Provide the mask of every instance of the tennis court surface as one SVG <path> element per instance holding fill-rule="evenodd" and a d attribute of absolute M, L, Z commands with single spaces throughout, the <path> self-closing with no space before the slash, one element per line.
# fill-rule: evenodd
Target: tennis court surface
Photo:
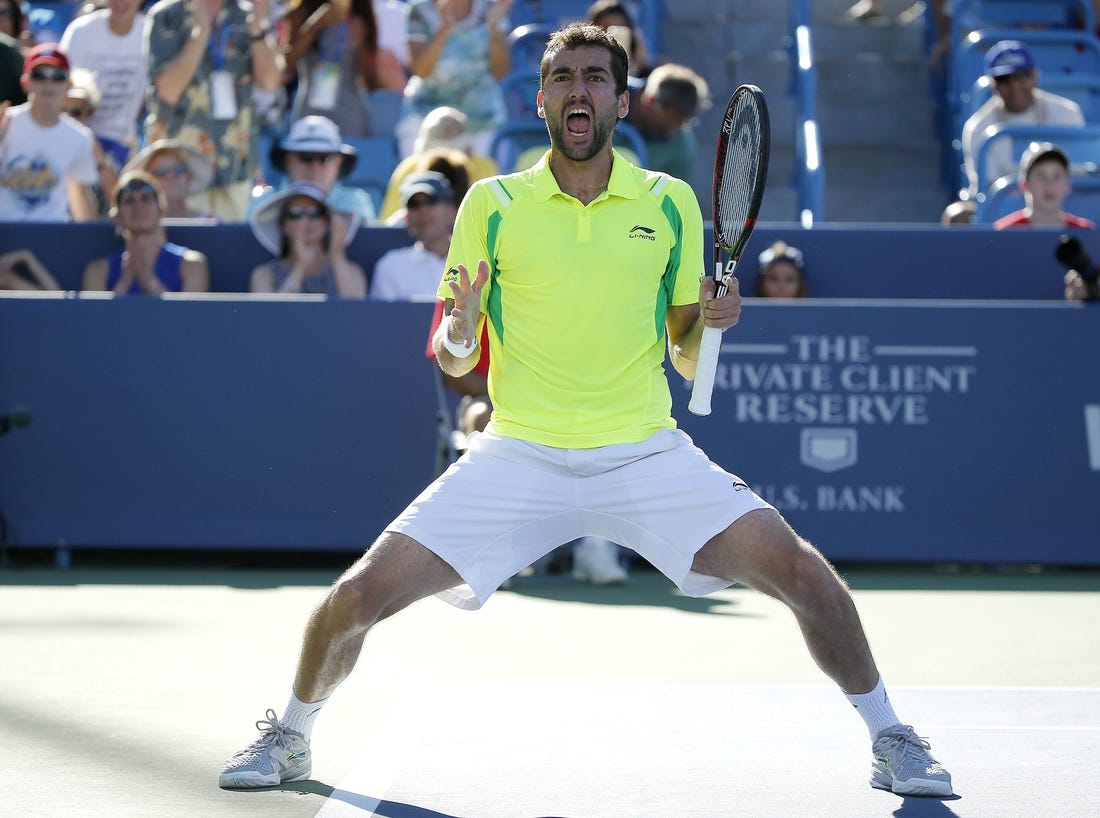
<path fill-rule="evenodd" d="M 326 706 L 313 735 L 313 779 L 266 791 L 219 791 L 216 776 L 225 759 L 255 736 L 252 722 L 285 704 L 304 619 L 337 570 L 36 569 L 0 571 L 0 729 L 8 752 L 0 792 L 0 815 L 20 816 L 383 816 L 387 818 L 638 818 L 678 816 L 976 818 L 1100 816 L 1100 794 L 1091 779 L 1100 750 L 1100 572 L 841 567 L 848 577 L 897 710 L 932 741 L 933 752 L 953 772 L 957 797 L 945 800 L 903 798 L 869 788 L 869 741 L 861 721 L 810 661 L 787 610 L 751 591 L 731 588 L 703 601 L 684 598 L 660 575 L 637 570 L 626 588 L 595 589 L 552 576 L 522 580 L 473 615 L 427 599 L 374 630 L 356 672 Z"/>

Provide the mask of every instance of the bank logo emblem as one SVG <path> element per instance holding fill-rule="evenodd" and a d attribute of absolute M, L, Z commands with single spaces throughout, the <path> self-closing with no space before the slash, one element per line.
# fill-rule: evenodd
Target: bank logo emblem
<path fill-rule="evenodd" d="M 801 431 L 800 461 L 803 465 L 825 472 L 833 472 L 855 465 L 858 458 L 857 433 L 856 429 L 820 428 L 806 428 Z"/>

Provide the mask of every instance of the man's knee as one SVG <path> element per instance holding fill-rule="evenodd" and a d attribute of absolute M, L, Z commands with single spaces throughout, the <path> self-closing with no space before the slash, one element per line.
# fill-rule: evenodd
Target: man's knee
<path fill-rule="evenodd" d="M 790 601 L 806 597 L 835 585 L 837 579 L 830 565 L 814 546 L 796 533 L 778 513 L 769 509 L 760 509 L 746 514 L 709 542 L 696 556 L 694 570 L 747 584 L 772 596 Z"/>
<path fill-rule="evenodd" d="M 366 629 L 419 599 L 452 587 L 461 581 L 454 569 L 424 546 L 402 534 L 386 531 L 363 556 L 335 582 L 326 601 L 332 610 L 348 627 Z"/>

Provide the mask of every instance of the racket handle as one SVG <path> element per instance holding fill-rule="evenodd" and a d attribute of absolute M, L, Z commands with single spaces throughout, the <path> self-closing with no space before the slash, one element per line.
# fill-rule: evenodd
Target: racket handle
<path fill-rule="evenodd" d="M 723 331 L 715 327 L 704 327 L 701 338 L 695 378 L 688 407 L 693 414 L 704 416 L 711 414 L 711 401 Z"/>

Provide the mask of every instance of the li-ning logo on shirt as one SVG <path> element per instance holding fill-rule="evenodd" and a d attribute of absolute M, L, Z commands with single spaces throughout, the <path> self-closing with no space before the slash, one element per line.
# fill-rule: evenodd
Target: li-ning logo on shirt
<path fill-rule="evenodd" d="M 649 241 L 655 241 L 655 230 L 641 225 L 635 225 L 630 231 L 627 238 L 634 239 L 641 239 Z"/>

